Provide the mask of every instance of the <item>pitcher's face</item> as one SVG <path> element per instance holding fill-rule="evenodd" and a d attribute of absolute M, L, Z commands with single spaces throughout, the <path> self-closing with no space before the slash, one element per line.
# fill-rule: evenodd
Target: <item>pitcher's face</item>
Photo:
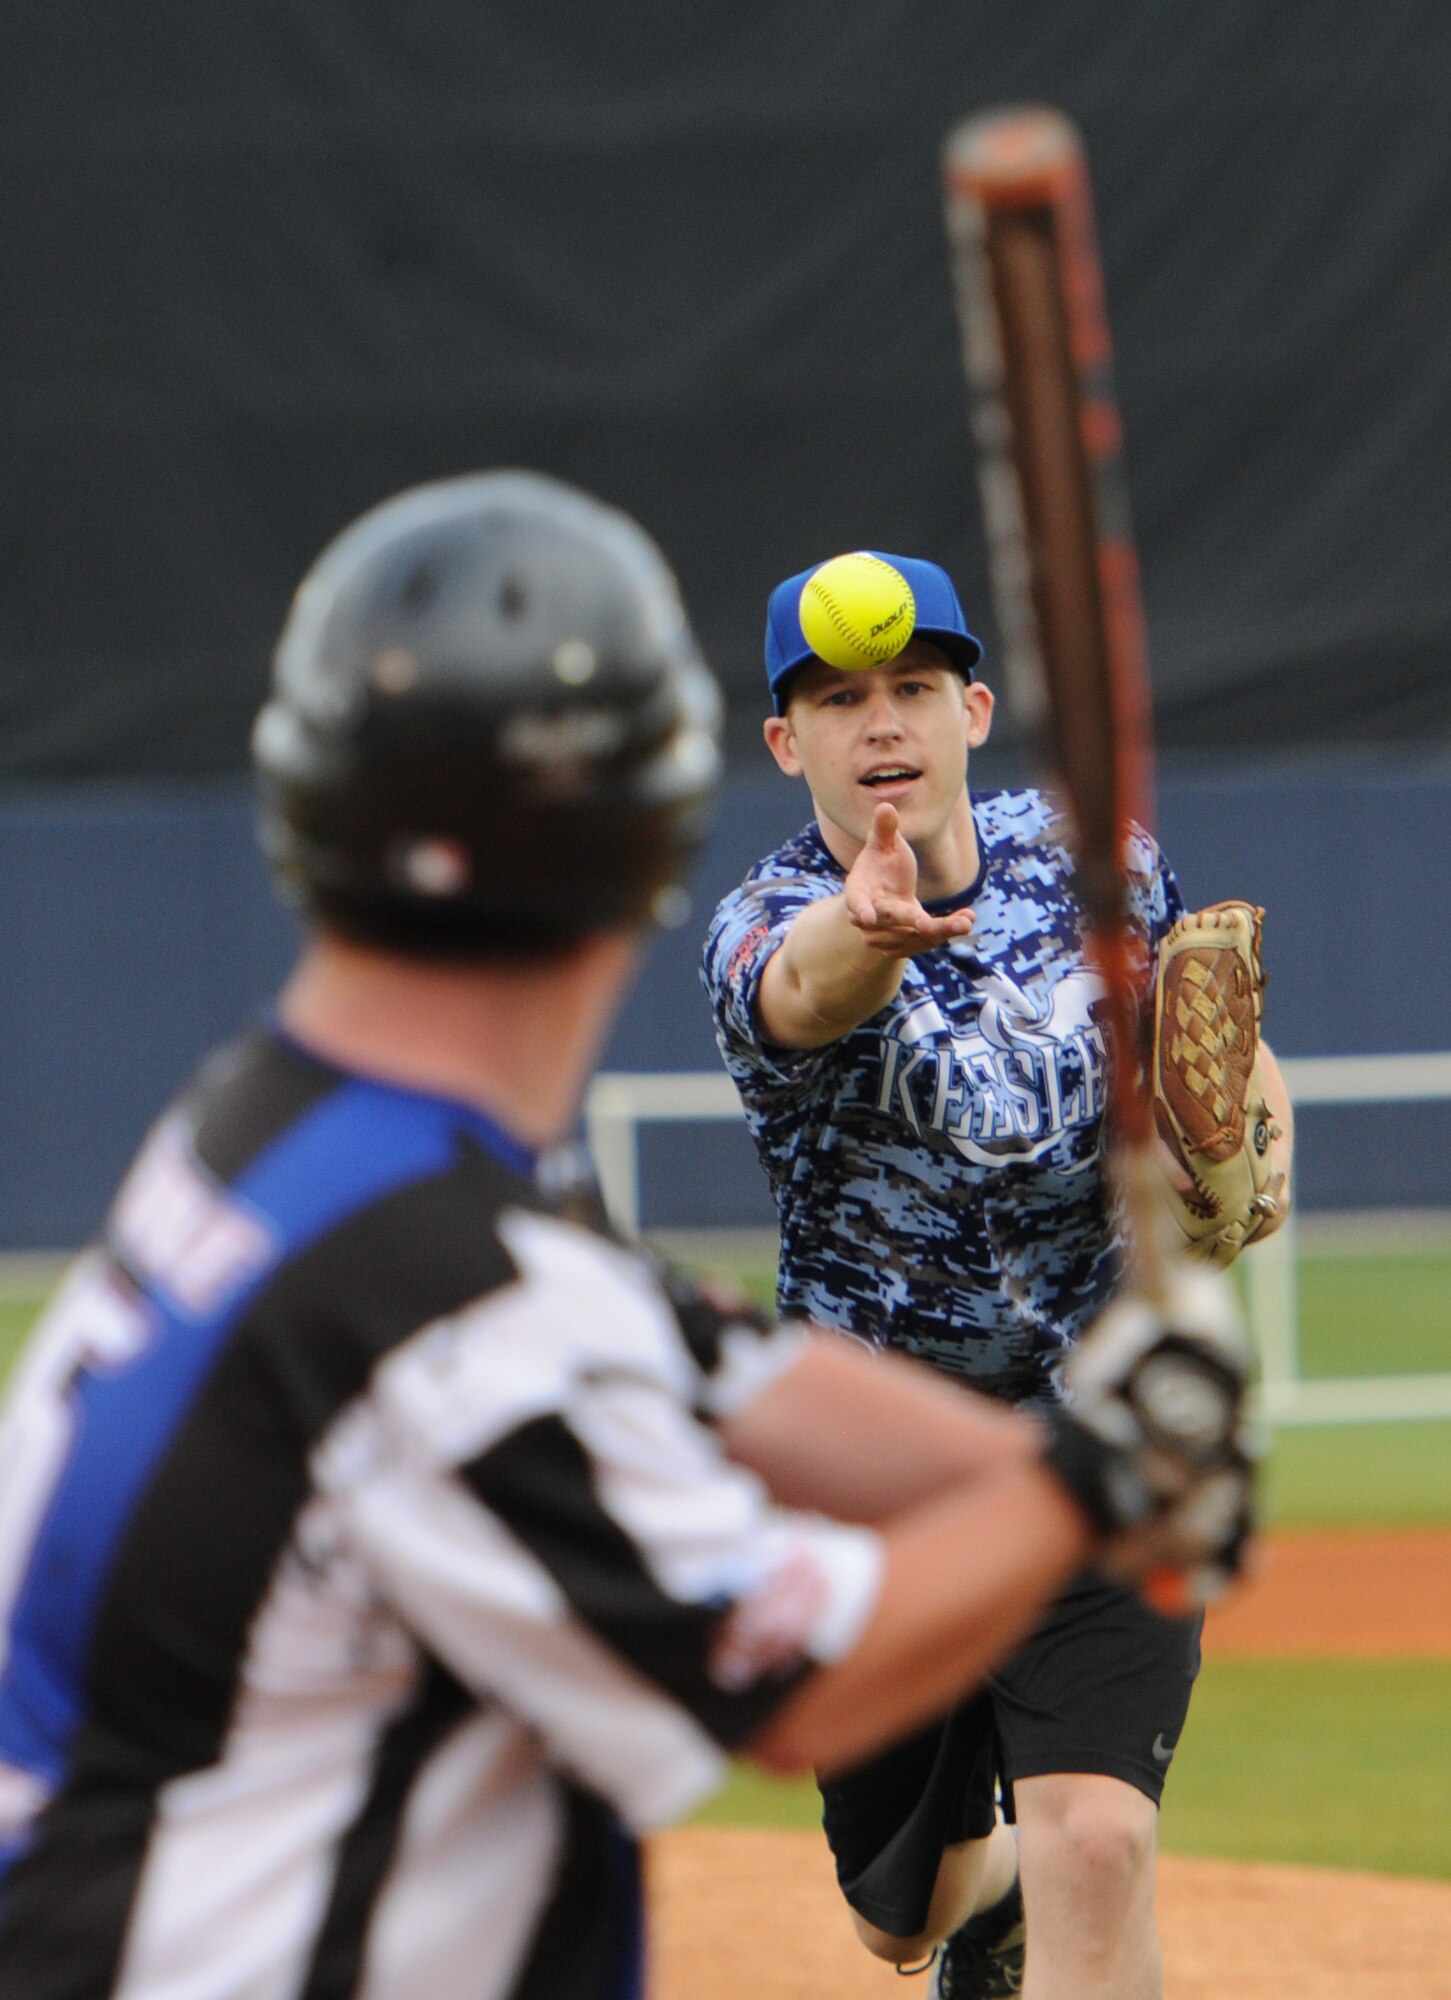
<path fill-rule="evenodd" d="M 858 672 L 838 670 L 816 660 L 799 670 L 785 716 L 768 718 L 765 739 L 785 774 L 805 778 L 829 844 L 833 827 L 857 845 L 865 842 L 878 803 L 895 805 L 904 837 L 920 854 L 967 808 L 968 753 L 987 739 L 993 696 L 980 682 L 966 682 L 930 640 L 914 638 L 899 656 L 882 667 Z"/>

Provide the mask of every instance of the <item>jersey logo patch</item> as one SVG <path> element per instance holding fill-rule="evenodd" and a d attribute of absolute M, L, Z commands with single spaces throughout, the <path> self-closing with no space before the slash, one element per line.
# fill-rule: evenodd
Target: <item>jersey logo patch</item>
<path fill-rule="evenodd" d="M 779 1566 L 760 1591 L 737 1602 L 722 1622 L 710 1654 L 709 1671 L 714 1684 L 730 1693 L 742 1692 L 766 1677 L 781 1678 L 798 1667 L 805 1658 L 812 1630 L 831 1598 L 827 1580 L 814 1556 L 799 1548 Z"/>
<path fill-rule="evenodd" d="M 1080 968 L 1045 990 L 1030 994 L 998 971 L 985 975 L 978 1021 L 971 1032 L 951 1034 L 935 1002 L 927 1001 L 896 1018 L 883 1038 L 876 1111 L 904 1122 L 914 1138 L 947 1144 L 975 1163 L 990 1165 L 1013 1159 L 1034 1160 L 1050 1150 L 1065 1133 L 1100 1121 L 1106 1100 L 1108 1057 L 1104 1031 L 1096 1016 L 1104 993 L 1097 975 Z"/>
<path fill-rule="evenodd" d="M 157 1126 L 120 1189 L 110 1219 L 110 1237 L 118 1257 L 140 1281 L 154 1285 L 185 1314 L 204 1319 L 274 1259 L 278 1250 L 267 1224 L 210 1175 L 195 1157 L 182 1120 L 171 1116 Z"/>

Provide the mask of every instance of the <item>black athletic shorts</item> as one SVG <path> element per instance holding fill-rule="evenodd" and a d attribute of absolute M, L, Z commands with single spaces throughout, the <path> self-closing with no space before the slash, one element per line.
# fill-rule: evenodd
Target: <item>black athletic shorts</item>
<path fill-rule="evenodd" d="M 942 1849 L 992 1831 L 999 1782 L 1005 1812 L 1012 1818 L 1015 1779 L 1081 1771 L 1120 1778 L 1158 1803 L 1199 1666 L 1201 1617 L 1172 1621 L 1152 1612 L 1138 1595 L 1088 1571 L 1068 1587 L 1024 1645 L 976 1696 L 918 1734 L 822 1786 L 824 1826 L 844 1896 L 866 1920 L 894 1936 L 913 1936 L 924 1927 Z"/>

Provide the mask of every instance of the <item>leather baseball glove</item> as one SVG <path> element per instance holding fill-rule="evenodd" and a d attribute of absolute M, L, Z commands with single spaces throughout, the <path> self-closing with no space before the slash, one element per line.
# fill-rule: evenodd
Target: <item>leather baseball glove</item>
<path fill-rule="evenodd" d="M 1284 1192 L 1284 1173 L 1271 1172 L 1271 1141 L 1280 1136 L 1271 1119 L 1260 1074 L 1259 1035 L 1264 979 L 1260 950 L 1263 909 L 1229 900 L 1179 918 L 1160 946 L 1155 995 L 1155 1031 L 1152 1082 L 1156 1128 L 1167 1154 L 1163 1187 L 1179 1241 L 1189 1255 L 1226 1267 L 1277 1211 Z"/>

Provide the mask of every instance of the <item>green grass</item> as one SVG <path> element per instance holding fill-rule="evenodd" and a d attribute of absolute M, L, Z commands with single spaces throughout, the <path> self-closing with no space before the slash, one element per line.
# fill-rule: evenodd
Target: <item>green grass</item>
<path fill-rule="evenodd" d="M 781 1829 L 806 1829 L 820 1826 L 820 1802 L 816 1786 L 812 1778 L 774 1778 L 747 1764 L 734 1764 L 725 1786 L 699 1809 L 690 1823 L 698 1825 L 753 1826 Z"/>
<path fill-rule="evenodd" d="M 1440 1251 L 1395 1256 L 1319 1254 L 1300 1258 L 1298 1274 L 1301 1372 L 1308 1377 L 1451 1370 L 1451 1253 Z"/>
<path fill-rule="evenodd" d="M 1210 1659 L 1205 1665 L 1165 1796 L 1161 1833 L 1166 1852 L 1451 1879 L 1451 1729 L 1451 1662 L 1263 1661 Z M 735 1766 L 726 1787 L 697 1815 L 694 1823 L 808 1829 L 820 1824 L 818 1796 L 811 1780 L 774 1780 L 746 1766 Z"/>
<path fill-rule="evenodd" d="M 752 1259 L 731 1264 L 714 1264 L 701 1267 L 703 1274 L 718 1275 L 739 1287 L 753 1303 L 764 1311 L 773 1311 L 775 1306 L 776 1264 L 774 1259 Z"/>
<path fill-rule="evenodd" d="M 1342 1528 L 1451 1525 L 1451 1421 L 1406 1422 L 1281 1428 L 1272 1433 L 1263 1472 L 1263 1513 L 1271 1526 Z"/>
<path fill-rule="evenodd" d="M 1210 1660 L 1204 1668 L 1166 1794 L 1162 1830 L 1165 1848 L 1182 1853 L 1418 1875 L 1451 1881 L 1451 1728 L 1451 1663 L 1435 1661 Z"/>
<path fill-rule="evenodd" d="M 0 1298 L 0 1381 L 4 1378 L 39 1308 L 40 1301 L 32 1299 Z"/>

